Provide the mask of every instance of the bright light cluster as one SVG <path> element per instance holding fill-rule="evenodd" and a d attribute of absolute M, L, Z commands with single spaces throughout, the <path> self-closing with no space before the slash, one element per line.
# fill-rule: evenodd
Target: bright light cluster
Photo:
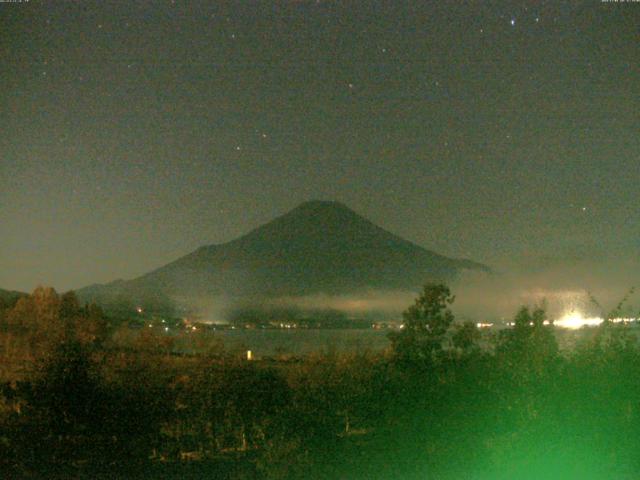
<path fill-rule="evenodd" d="M 600 317 L 586 317 L 579 312 L 572 311 L 554 322 L 555 325 L 563 328 L 574 329 L 578 329 L 587 326 L 591 327 L 599 325 L 605 320 Z M 638 320 L 634 318 L 619 317 L 611 319 L 611 323 L 625 323 L 625 324 L 637 321 Z"/>
<path fill-rule="evenodd" d="M 584 326 L 596 326 L 602 323 L 603 319 L 599 317 L 585 317 L 579 312 L 574 311 L 564 315 L 564 316 L 554 322 L 555 325 L 559 327 L 571 329 L 578 329 Z"/>
<path fill-rule="evenodd" d="M 493 327 L 493 323 L 484 323 L 480 322 L 482 323 L 476 323 L 476 327 L 480 329 L 483 328 L 489 328 Z"/>

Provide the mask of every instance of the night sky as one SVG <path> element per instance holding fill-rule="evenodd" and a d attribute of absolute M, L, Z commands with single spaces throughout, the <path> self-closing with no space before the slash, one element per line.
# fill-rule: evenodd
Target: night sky
<path fill-rule="evenodd" d="M 500 265 L 521 258 L 548 262 L 638 254 L 640 245 L 640 2 L 563 1 L 543 2 L 424 1 L 354 2 L 39 1 L 0 3 L 0 288 L 30 290 L 40 283 L 64 289 L 137 276 L 206 244 L 229 241 L 310 199 L 339 200 L 382 227 L 439 253 Z"/>

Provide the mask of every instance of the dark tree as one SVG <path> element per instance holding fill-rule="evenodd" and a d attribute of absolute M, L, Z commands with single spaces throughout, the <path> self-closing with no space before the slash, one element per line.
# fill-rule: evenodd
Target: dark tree
<path fill-rule="evenodd" d="M 463 353 L 466 354 L 476 351 L 480 348 L 477 341 L 480 339 L 480 332 L 475 323 L 468 321 L 461 324 L 456 325 L 455 332 L 452 337 L 452 344 Z"/>
<path fill-rule="evenodd" d="M 447 286 L 442 284 L 427 284 L 413 305 L 403 312 L 403 328 L 398 332 L 391 332 L 390 338 L 393 350 L 399 360 L 411 362 L 422 362 L 431 363 L 437 359 L 442 349 L 442 345 L 447 332 L 454 320 L 454 316 L 449 307 L 454 301 L 454 297 Z"/>
<path fill-rule="evenodd" d="M 514 319 L 513 328 L 501 332 L 497 352 L 500 357 L 507 363 L 508 368 L 516 367 L 539 373 L 547 367 L 552 360 L 558 356 L 559 350 L 552 328 L 552 324 L 547 322 L 546 311 L 542 308 L 537 308 L 532 311 L 527 307 L 522 307 Z"/>

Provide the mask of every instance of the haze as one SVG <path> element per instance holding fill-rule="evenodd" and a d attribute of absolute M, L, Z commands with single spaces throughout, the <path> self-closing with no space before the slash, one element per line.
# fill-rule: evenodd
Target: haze
<path fill-rule="evenodd" d="M 3 54 L 0 101 L 3 129 L 0 164 L 0 288 L 30 291 L 39 283 L 64 290 L 143 274 L 204 245 L 229 241 L 312 198 L 339 200 L 391 232 L 444 255 L 484 262 L 503 274 L 515 291 L 600 291 L 611 300 L 636 283 L 640 225 L 637 206 L 640 152 L 637 28 L 640 10 L 633 5 L 594 2 L 502 3 L 497 6 L 451 2 L 393 3 L 382 9 L 370 5 L 323 2 L 215 2 L 108 3 L 102 2 L 0 3 L 0 43 Z M 486 290 L 464 295 L 462 289 L 457 298 L 494 299 Z"/>

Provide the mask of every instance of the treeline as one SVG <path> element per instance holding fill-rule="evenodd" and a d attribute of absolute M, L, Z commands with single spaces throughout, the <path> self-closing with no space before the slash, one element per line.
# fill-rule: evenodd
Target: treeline
<path fill-rule="evenodd" d="M 553 325 L 546 324 L 545 310 L 524 308 L 515 315 L 514 326 L 488 338 L 470 324 L 456 324 L 449 308 L 454 299 L 446 286 L 428 285 L 404 315 L 404 328 L 390 336 L 390 348 L 385 352 L 315 355 L 284 361 L 249 361 L 225 352 L 221 346 L 188 356 L 175 355 L 163 336 L 143 329 L 136 350 L 118 348 L 116 330 L 96 307 L 80 306 L 74 296 L 43 289 L 0 309 L 1 361 L 17 367 L 3 370 L 0 397 L 0 469 L 6 478 L 247 478 L 442 479 L 615 479 L 636 478 L 640 465 L 640 351 L 632 326 L 605 321 L 600 327 L 586 331 L 573 351 L 559 350 Z"/>

